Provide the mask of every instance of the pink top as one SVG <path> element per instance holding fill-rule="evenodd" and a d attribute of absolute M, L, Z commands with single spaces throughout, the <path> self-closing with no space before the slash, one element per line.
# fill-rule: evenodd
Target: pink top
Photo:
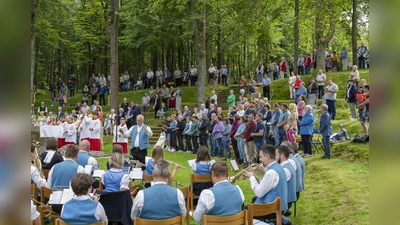
<path fill-rule="evenodd" d="M 299 101 L 297 104 L 298 117 L 299 116 L 303 116 L 304 114 L 304 109 L 305 105 L 304 101 Z"/>
<path fill-rule="evenodd" d="M 289 142 L 296 142 L 294 130 L 292 129 L 288 129 L 286 133 L 286 137 Z"/>

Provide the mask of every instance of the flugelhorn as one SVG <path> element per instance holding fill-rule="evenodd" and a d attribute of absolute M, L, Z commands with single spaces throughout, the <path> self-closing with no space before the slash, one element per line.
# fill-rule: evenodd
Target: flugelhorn
<path fill-rule="evenodd" d="M 34 145 L 35 149 L 34 157 L 33 162 L 35 166 L 38 170 L 39 174 L 42 175 L 42 166 L 41 159 L 38 153 L 38 148 L 40 147 L 40 143 L 35 140 L 32 140 L 32 144 Z"/>
<path fill-rule="evenodd" d="M 260 163 L 261 164 L 254 163 L 252 164 L 237 174 L 229 178 L 230 183 L 234 184 L 236 181 L 236 180 L 240 179 L 244 179 L 244 172 L 255 172 L 257 171 L 259 166 L 264 164 Z"/>
<path fill-rule="evenodd" d="M 175 162 L 168 160 L 164 160 L 171 164 L 175 165 L 179 165 L 180 168 L 187 169 L 187 168 L 177 163 L 173 163 Z"/>

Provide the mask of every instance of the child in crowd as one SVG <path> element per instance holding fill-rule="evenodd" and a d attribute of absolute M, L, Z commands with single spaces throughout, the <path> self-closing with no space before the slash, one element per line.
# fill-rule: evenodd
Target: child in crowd
<path fill-rule="evenodd" d="M 295 144 L 296 140 L 295 133 L 293 129 L 293 126 L 290 126 L 290 127 L 286 124 L 284 127 L 284 129 L 286 133 L 286 139 L 290 142 L 294 142 Z"/>
<path fill-rule="evenodd" d="M 195 161 L 190 161 L 190 165 L 192 169 L 192 171 L 196 174 L 211 174 L 211 167 L 215 160 L 211 160 L 211 157 L 208 150 L 206 146 L 200 146 L 197 152 L 197 157 Z M 214 184 L 211 182 L 207 182 L 205 183 L 193 183 L 193 193 L 199 196 L 202 190 L 211 188 Z"/>
<path fill-rule="evenodd" d="M 166 110 L 165 103 L 162 103 L 160 108 L 157 112 L 157 117 L 161 118 L 159 119 L 164 119 L 165 117 Z"/>
<path fill-rule="evenodd" d="M 108 222 L 107 216 L 103 207 L 98 201 L 98 198 L 94 196 L 92 198 L 89 194 L 92 184 L 93 180 L 92 176 L 85 173 L 77 173 L 71 180 L 71 186 L 75 196 L 64 204 L 61 211 L 61 218 L 65 223 L 74 225 L 83 224 L 90 224 L 103 221 L 107 224 Z"/>

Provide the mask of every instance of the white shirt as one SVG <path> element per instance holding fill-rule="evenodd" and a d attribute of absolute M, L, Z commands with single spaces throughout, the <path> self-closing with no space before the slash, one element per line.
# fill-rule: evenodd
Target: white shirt
<path fill-rule="evenodd" d="M 211 190 L 207 189 L 206 189 L 201 192 L 197 206 L 193 216 L 194 218 L 197 222 L 201 222 L 202 218 L 202 215 L 207 211 L 214 207 L 215 203 L 215 199 L 214 194 Z M 242 204 L 244 201 L 244 195 L 242 191 L 238 185 L 235 185 L 238 189 L 240 193 Z M 224 182 L 229 182 L 226 180 L 222 180 L 224 181 L 217 182 L 214 186 Z"/>
<path fill-rule="evenodd" d="M 129 138 L 127 137 L 131 136 L 132 131 L 134 128 L 137 129 L 137 132 L 136 139 L 130 141 L 134 141 L 134 147 L 139 147 L 139 134 L 140 132 L 144 132 L 142 129 L 144 124 L 141 124 L 143 125 L 139 127 L 139 125 L 132 126 L 127 132 L 124 132 L 122 136 L 126 138 Z M 154 134 L 149 126 L 147 126 L 147 132 L 145 132 L 148 136 L 149 137 L 150 137 Z"/>
<path fill-rule="evenodd" d="M 90 131 L 91 135 L 90 138 L 99 139 L 100 139 L 100 130 L 101 124 L 99 119 L 93 119 L 90 124 L 90 128 L 94 128 L 92 129 L 94 130 Z"/>
<path fill-rule="evenodd" d="M 89 126 L 92 119 L 91 119 L 86 116 L 85 116 L 81 122 L 80 126 L 79 127 L 80 137 L 81 141 L 83 138 L 90 138 L 91 136 L 91 134 L 89 130 L 90 127 Z"/>
<path fill-rule="evenodd" d="M 95 213 L 94 215 L 96 219 L 101 221 L 101 222 L 105 221 L 107 225 L 108 221 L 108 219 L 104 209 L 100 202 L 99 202 L 95 211 Z M 91 197 L 87 195 L 83 195 L 85 196 L 74 196 L 73 199 L 80 200 L 84 200 L 91 199 Z M 64 205 L 61 211 L 61 215 L 62 215 L 64 207 Z"/>
<path fill-rule="evenodd" d="M 326 75 L 322 73 L 323 74 L 318 74 L 316 77 L 316 79 L 318 86 L 323 86 L 324 84 L 324 80 L 326 79 Z"/>
<path fill-rule="evenodd" d="M 114 136 L 113 142 L 118 143 L 128 143 L 128 138 L 123 136 L 121 132 L 119 130 L 121 127 L 123 131 L 125 134 L 128 130 L 126 124 L 121 124 L 117 126 L 117 129 L 115 125 L 114 127 L 114 131 L 117 130 L 117 132 L 114 132 Z"/>
<path fill-rule="evenodd" d="M 31 201 L 31 220 L 33 220 L 37 219 L 40 215 L 40 213 L 36 210 L 36 206 L 34 205 L 32 199 Z"/>
<path fill-rule="evenodd" d="M 193 76 L 197 75 L 197 68 L 191 68 L 190 71 L 190 75 Z"/>
<path fill-rule="evenodd" d="M 244 116 L 245 112 L 244 110 L 240 110 L 238 112 L 237 110 L 237 114 L 241 117 Z"/>
<path fill-rule="evenodd" d="M 91 165 L 93 166 L 93 170 L 98 170 L 99 168 L 99 166 L 97 160 L 93 157 L 90 156 L 88 159 L 88 162 L 87 160 L 86 165 Z M 79 150 L 79 151 L 83 152 L 87 152 L 84 150 Z"/>
<path fill-rule="evenodd" d="M 296 78 L 296 76 L 290 76 L 289 79 L 289 85 L 293 87 L 294 87 L 295 82 Z"/>
<path fill-rule="evenodd" d="M 288 163 L 291 163 L 287 160 L 285 161 L 280 164 L 284 171 L 286 175 L 287 180 L 288 182 L 291 177 L 291 174 L 289 170 L 286 168 L 284 168 L 282 167 Z"/>
<path fill-rule="evenodd" d="M 54 169 L 54 165 L 49 172 L 47 179 L 47 183 L 46 186 L 47 188 L 51 188 L 52 180 L 52 174 Z M 84 173 L 85 171 L 85 170 L 80 164 L 77 169 L 77 173 Z M 76 163 L 75 161 L 71 159 L 65 158 L 64 161 L 69 160 L 70 160 Z"/>
<path fill-rule="evenodd" d="M 41 177 L 41 176 L 38 170 L 35 166 L 31 165 L 31 179 L 36 185 L 39 190 L 42 186 L 46 186 L 46 179 Z"/>
<path fill-rule="evenodd" d="M 260 182 L 258 182 L 254 176 L 251 176 L 250 179 L 251 187 L 253 191 L 257 197 L 262 197 L 268 192 L 277 186 L 279 182 L 279 176 L 277 172 L 273 170 L 267 170 L 265 174 Z M 272 162 L 266 167 L 268 168 L 273 164 L 278 162 Z"/>
<path fill-rule="evenodd" d="M 120 189 L 129 189 L 129 182 L 130 184 L 129 174 L 125 173 L 122 178 L 120 182 Z M 123 169 L 112 168 L 111 167 L 109 171 L 117 172 L 121 172 L 122 170 Z M 106 173 L 104 173 L 101 178 L 102 183 L 104 184 L 104 174 Z"/>
<path fill-rule="evenodd" d="M 208 70 L 209 73 L 214 73 L 215 69 L 215 67 L 210 67 Z"/>
<path fill-rule="evenodd" d="M 137 194 L 134 200 L 131 213 L 131 218 L 134 219 L 139 212 L 143 209 L 144 203 L 144 195 L 143 190 L 140 190 Z M 178 189 L 176 189 L 177 191 L 178 202 L 181 210 L 182 215 L 186 216 L 186 209 L 185 200 L 182 192 Z M 166 182 L 165 182 L 156 182 L 152 185 L 167 184 Z"/>
<path fill-rule="evenodd" d="M 163 71 L 159 70 L 157 71 L 156 72 L 156 76 L 160 78 L 163 76 Z"/>
<path fill-rule="evenodd" d="M 151 71 L 149 72 L 147 72 L 146 77 L 149 79 L 153 77 L 154 75 L 155 74 Z"/>

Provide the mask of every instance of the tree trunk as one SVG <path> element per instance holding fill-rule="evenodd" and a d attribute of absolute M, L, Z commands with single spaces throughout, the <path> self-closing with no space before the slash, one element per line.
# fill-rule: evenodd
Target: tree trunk
<path fill-rule="evenodd" d="M 356 65 L 358 64 L 357 61 L 358 61 L 357 56 L 357 37 L 358 33 L 357 24 L 357 0 L 353 0 L 353 4 L 352 9 L 353 10 L 352 17 L 352 65 Z"/>
<path fill-rule="evenodd" d="M 299 5 L 299 0 L 295 0 L 295 16 L 294 33 L 294 64 L 295 72 L 297 67 L 297 63 L 299 52 L 299 16 L 299 10 L 300 12 Z"/>
<path fill-rule="evenodd" d="M 335 30 L 335 12 L 334 3 L 330 0 L 326 0 L 327 4 L 324 0 L 316 0 L 316 22 L 315 33 L 317 48 L 317 67 L 316 65 L 317 70 L 321 69 L 325 72 L 325 50 L 332 38 Z M 329 27 L 326 34 L 323 34 L 324 30 L 324 25 L 329 22 Z"/>
<path fill-rule="evenodd" d="M 200 15 L 199 19 L 196 22 L 196 26 L 194 26 L 195 46 L 195 50 L 196 58 L 198 69 L 198 83 L 197 81 L 199 91 L 198 92 L 198 108 L 203 103 L 205 103 L 205 83 L 207 75 L 206 60 L 206 7 L 203 3 L 199 3 Z"/>
<path fill-rule="evenodd" d="M 31 0 L 31 50 L 30 54 L 31 52 L 30 58 L 31 56 L 31 63 L 30 67 L 31 71 L 31 89 L 32 91 L 34 80 L 35 62 L 35 48 L 36 30 L 36 9 L 39 2 L 39 0 Z M 31 90 L 31 99 L 33 99 L 32 92 Z M 30 103 L 33 104 L 33 103 L 34 102 Z"/>
<path fill-rule="evenodd" d="M 111 29 L 106 29 L 110 31 L 110 54 L 111 58 L 110 69 L 110 80 L 111 80 L 110 84 L 111 88 L 110 99 L 110 108 L 115 110 L 118 111 L 118 24 L 119 18 L 118 11 L 120 7 L 120 1 L 118 0 L 111 0 Z"/>

